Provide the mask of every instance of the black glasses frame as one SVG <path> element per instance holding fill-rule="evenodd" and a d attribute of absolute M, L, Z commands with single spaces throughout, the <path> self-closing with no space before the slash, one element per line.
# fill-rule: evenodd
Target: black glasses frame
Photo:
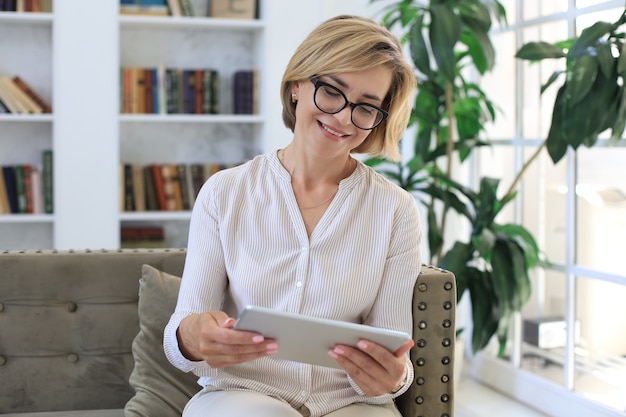
<path fill-rule="evenodd" d="M 388 112 L 381 108 L 372 104 L 359 102 L 360 103 L 354 103 L 349 101 L 344 93 L 338 88 L 330 84 L 320 80 L 315 76 L 311 76 L 310 80 L 313 84 L 315 88 L 313 97 L 314 103 L 319 110 L 327 114 L 335 114 L 340 112 L 349 105 L 351 109 L 351 122 L 358 128 L 362 130 L 371 130 L 377 127 L 388 118 Z M 343 98 L 345 102 L 343 106 L 332 112 L 327 111 L 321 108 L 317 103 L 316 96 L 319 88 L 323 86 L 328 87 L 339 93 Z M 368 128 L 361 127 L 354 122 L 353 117 L 354 109 L 361 106 L 378 110 L 382 115 L 381 119 L 373 126 Z"/>

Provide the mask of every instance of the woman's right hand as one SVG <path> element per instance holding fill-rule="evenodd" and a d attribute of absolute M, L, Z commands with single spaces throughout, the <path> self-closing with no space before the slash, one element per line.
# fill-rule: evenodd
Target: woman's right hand
<path fill-rule="evenodd" d="M 274 340 L 265 338 L 257 333 L 231 329 L 236 321 L 221 311 L 211 311 L 203 313 L 191 315 L 182 320 L 177 331 L 178 344 L 181 351 L 187 359 L 195 361 L 205 361 L 213 368 L 221 368 L 260 358 L 277 352 L 278 346 Z"/>

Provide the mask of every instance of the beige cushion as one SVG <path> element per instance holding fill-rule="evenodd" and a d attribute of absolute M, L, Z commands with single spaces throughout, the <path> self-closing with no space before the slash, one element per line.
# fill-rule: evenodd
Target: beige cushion
<path fill-rule="evenodd" d="M 198 377 L 190 373 L 184 373 L 172 366 L 165 357 L 163 346 L 163 331 L 175 307 L 180 285 L 180 278 L 158 270 L 151 266 L 143 264 L 138 307 L 140 330 L 132 343 L 132 349 L 135 365 L 129 380 L 136 393 L 127 403 L 124 410 L 126 417 L 180 417 L 187 402 L 200 388 L 197 382 Z"/>

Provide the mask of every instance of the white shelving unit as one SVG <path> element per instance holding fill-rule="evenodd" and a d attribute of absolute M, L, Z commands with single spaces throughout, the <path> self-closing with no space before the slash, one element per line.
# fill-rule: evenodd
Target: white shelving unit
<path fill-rule="evenodd" d="M 52 102 L 52 35 L 54 19 L 52 13 L 30 13 L 0 12 L 0 52 L 0 75 L 11 77 L 18 75 L 48 102 Z M 0 114 L 0 165 L 9 165 L 28 164 L 41 167 L 43 150 L 52 148 L 52 135 L 54 116 L 50 114 L 34 115 Z M 53 241 L 52 231 L 55 217 L 50 214 L 30 214 L 8 215 L 0 215 L 0 249 L 33 247 L 33 239 L 40 245 L 52 246 Z"/>
<path fill-rule="evenodd" d="M 219 77 L 219 114 L 200 115 L 190 114 L 119 114 L 119 137 L 120 163 L 148 165 L 152 164 L 183 163 L 187 165 L 195 163 L 239 163 L 263 152 L 262 137 L 264 121 L 262 109 L 259 115 L 235 115 L 233 109 L 232 77 L 236 70 L 257 68 L 263 78 L 262 56 L 264 24 L 262 20 L 241 20 L 200 17 L 188 18 L 129 16 L 120 16 L 120 67 L 153 68 L 159 66 L 170 68 L 209 68 L 217 70 Z M 119 226 L 163 226 L 165 230 L 166 247 L 180 247 L 186 245 L 190 212 L 161 212 L 145 211 L 141 212 L 120 212 L 119 217 Z"/>

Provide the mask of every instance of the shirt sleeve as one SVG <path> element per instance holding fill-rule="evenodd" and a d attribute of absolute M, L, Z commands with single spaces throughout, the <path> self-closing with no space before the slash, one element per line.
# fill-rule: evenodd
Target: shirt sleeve
<path fill-rule="evenodd" d="M 181 353 L 176 335 L 178 327 L 183 319 L 192 314 L 221 309 L 223 297 L 227 283 L 227 277 L 222 247 L 220 243 L 218 213 L 216 201 L 218 197 L 216 190 L 215 175 L 202 188 L 194 205 L 191 219 L 187 254 L 176 308 L 167 325 L 164 332 L 164 348 L 166 356 L 173 365 L 182 371 L 205 375 L 210 372 L 210 366 L 204 361 L 197 362 L 188 360 Z"/>

